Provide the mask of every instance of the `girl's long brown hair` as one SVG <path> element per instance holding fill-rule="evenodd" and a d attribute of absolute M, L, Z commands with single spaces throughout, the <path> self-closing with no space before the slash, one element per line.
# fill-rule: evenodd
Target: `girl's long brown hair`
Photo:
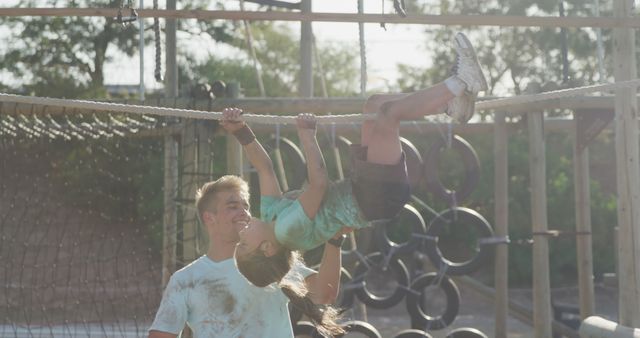
<path fill-rule="evenodd" d="M 327 336 L 333 336 L 342 334 L 345 332 L 336 322 L 338 315 L 338 311 L 330 306 L 320 306 L 312 301 L 302 279 L 293 278 L 284 280 L 284 278 L 295 263 L 303 261 L 298 253 L 281 247 L 275 255 L 268 257 L 263 254 L 261 250 L 257 250 L 246 258 L 237 257 L 237 263 L 239 271 L 254 285 L 260 287 L 264 287 L 273 283 L 278 283 L 284 293 L 289 299 L 293 306 L 297 308 L 311 319 L 320 334 Z"/>

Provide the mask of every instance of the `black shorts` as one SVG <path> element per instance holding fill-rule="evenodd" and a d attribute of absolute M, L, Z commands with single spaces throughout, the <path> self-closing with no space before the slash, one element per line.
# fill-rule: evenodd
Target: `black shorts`
<path fill-rule="evenodd" d="M 358 144 L 351 145 L 352 173 L 351 178 L 353 194 L 364 217 L 368 221 L 382 220 L 391 219 L 398 214 L 409 200 L 411 195 L 404 152 L 396 165 L 386 165 L 371 163 L 366 161 L 367 148 Z"/>

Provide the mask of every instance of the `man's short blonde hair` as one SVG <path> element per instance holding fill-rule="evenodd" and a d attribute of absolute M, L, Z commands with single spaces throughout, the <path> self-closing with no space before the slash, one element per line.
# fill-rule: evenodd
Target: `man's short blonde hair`
<path fill-rule="evenodd" d="M 215 208 L 217 193 L 225 191 L 238 191 L 248 199 L 249 197 L 249 187 L 246 181 L 239 176 L 231 175 L 225 175 L 214 181 L 205 183 L 201 188 L 197 190 L 195 198 L 199 216 L 202 221 L 202 216 L 205 211 L 216 212 Z"/>

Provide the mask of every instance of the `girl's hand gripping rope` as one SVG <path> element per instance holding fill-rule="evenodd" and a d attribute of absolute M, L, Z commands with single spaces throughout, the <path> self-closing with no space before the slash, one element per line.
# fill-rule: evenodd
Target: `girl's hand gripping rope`
<path fill-rule="evenodd" d="M 228 132 L 234 135 L 237 139 L 243 146 L 252 143 L 255 139 L 255 135 L 245 122 L 241 118 L 243 111 L 238 108 L 224 108 L 222 112 L 223 114 L 223 118 L 220 122 L 220 125 Z"/>

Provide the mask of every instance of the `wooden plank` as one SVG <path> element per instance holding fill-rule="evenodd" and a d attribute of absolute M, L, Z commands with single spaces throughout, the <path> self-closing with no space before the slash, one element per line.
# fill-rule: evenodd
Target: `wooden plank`
<path fill-rule="evenodd" d="M 530 177 L 532 229 L 533 233 L 543 233 L 548 230 L 546 188 L 546 164 L 545 143 L 543 127 L 543 112 L 529 114 L 527 119 L 529 131 L 529 157 Z M 533 246 L 533 295 L 534 327 L 535 337 L 552 337 L 551 326 L 551 312 L 549 266 L 548 238 L 544 236 L 535 236 Z"/>
<path fill-rule="evenodd" d="M 211 10 L 171 10 L 137 9 L 138 16 L 142 18 L 159 17 L 175 19 L 222 20 L 290 21 L 325 22 L 349 22 L 356 23 L 360 22 L 378 24 L 382 22 L 389 24 L 408 24 L 427 25 L 460 26 L 541 27 L 557 27 L 574 28 L 583 27 L 606 28 L 640 28 L 640 19 L 628 17 L 622 18 L 588 17 L 524 16 L 492 15 L 443 15 L 409 14 L 404 18 L 394 14 L 323 13 L 318 12 L 310 13 L 275 11 L 233 11 Z M 47 16 L 64 17 L 68 16 L 89 17 L 117 17 L 117 8 L 0 8 L 0 16 Z"/>
<path fill-rule="evenodd" d="M 636 121 L 637 103 L 633 98 L 636 93 L 636 88 L 617 89 L 615 101 L 616 154 L 619 237 L 619 320 L 623 326 L 640 327 L 640 165 L 638 129 Z M 635 30 L 615 29 L 613 35 L 614 75 L 617 82 L 637 77 L 637 73 L 635 57 Z M 626 18 L 634 15 L 633 2 L 626 0 L 614 0 L 614 17 L 619 18 Z"/>
<path fill-rule="evenodd" d="M 234 136 L 227 134 L 226 137 L 226 155 L 227 173 L 232 175 L 243 176 L 243 150 L 242 145 L 238 142 Z M 229 83 L 228 85 L 231 89 L 230 91 L 232 96 L 237 99 L 240 95 L 239 84 L 237 83 Z"/>
<path fill-rule="evenodd" d="M 589 174 L 589 147 L 581 147 L 578 141 L 578 120 L 575 119 L 576 130 L 574 132 L 574 184 L 576 227 L 576 232 L 583 234 L 576 237 L 579 298 L 580 315 L 583 320 L 595 313 L 595 302 L 593 276 L 593 263 L 591 225 L 590 172 Z"/>
<path fill-rule="evenodd" d="M 184 122 L 184 130 L 182 136 L 181 148 L 182 152 L 181 161 L 181 176 L 182 174 L 180 200 L 193 200 L 198 187 L 198 175 L 199 171 L 197 153 L 198 155 L 198 146 L 196 130 L 197 126 L 195 120 L 188 120 Z M 199 225 L 196 209 L 192 203 L 185 203 L 182 208 L 183 225 L 182 234 L 182 263 L 189 263 L 196 259 L 199 254 L 198 245 L 198 233 L 197 228 Z"/>
<path fill-rule="evenodd" d="M 498 112 L 495 116 L 494 137 L 494 172 L 495 220 L 494 231 L 496 237 L 508 236 L 508 183 L 509 179 L 508 172 L 508 139 L 506 119 L 505 113 Z M 507 338 L 507 319 L 509 303 L 508 290 L 508 244 L 498 244 L 495 249 L 495 287 L 496 291 L 495 296 L 495 338 Z"/>

